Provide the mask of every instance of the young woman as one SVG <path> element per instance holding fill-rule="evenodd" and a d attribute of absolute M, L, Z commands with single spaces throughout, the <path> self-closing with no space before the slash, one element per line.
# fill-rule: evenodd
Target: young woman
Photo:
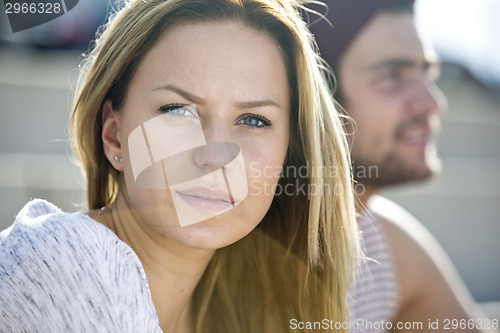
<path fill-rule="evenodd" d="M 0 265 L 0 331 L 40 332 L 86 331 L 122 332 L 256 332 L 317 331 L 321 321 L 323 331 L 347 331 L 334 324 L 347 321 L 346 296 L 358 247 L 346 140 L 312 44 L 312 39 L 299 14 L 299 4 L 290 0 L 139 0 L 130 2 L 109 21 L 85 63 L 71 119 L 72 146 L 87 176 L 88 213 L 66 214 L 44 201 L 34 200 L 21 211 L 12 227 L 1 234 Z"/>

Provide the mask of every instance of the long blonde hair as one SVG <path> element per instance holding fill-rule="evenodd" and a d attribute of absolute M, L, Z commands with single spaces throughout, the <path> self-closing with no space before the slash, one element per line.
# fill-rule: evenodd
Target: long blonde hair
<path fill-rule="evenodd" d="M 298 1 L 288 0 L 133 0 L 109 20 L 82 67 L 82 74 L 71 117 L 70 134 L 75 154 L 82 164 L 87 180 L 87 201 L 89 209 L 99 208 L 113 203 L 119 190 L 118 174 L 104 155 L 101 134 L 102 105 L 105 99 L 111 99 L 114 109 L 119 111 L 123 103 L 128 85 L 140 62 L 163 33 L 172 26 L 184 22 L 236 21 L 271 36 L 281 49 L 287 69 L 292 95 L 291 131 L 289 147 L 284 170 L 307 168 L 307 177 L 298 178 L 284 174 L 278 185 L 291 184 L 305 188 L 307 192 L 290 195 L 276 195 L 267 214 L 257 229 L 238 242 L 217 251 L 195 291 L 193 297 L 197 332 L 224 332 L 273 333 L 290 331 L 292 318 L 299 322 L 318 322 L 324 319 L 332 320 L 330 327 L 321 326 L 322 331 L 348 331 L 333 324 L 347 321 L 347 291 L 359 250 L 351 181 L 349 153 L 340 117 L 336 110 L 319 59 L 314 50 L 314 41 L 299 14 L 301 6 Z M 317 327 L 301 331 L 318 331 Z"/>

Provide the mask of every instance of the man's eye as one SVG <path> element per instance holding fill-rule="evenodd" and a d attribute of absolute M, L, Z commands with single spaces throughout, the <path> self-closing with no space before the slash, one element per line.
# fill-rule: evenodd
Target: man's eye
<path fill-rule="evenodd" d="M 438 67 L 437 65 L 434 66 L 430 66 L 430 67 L 426 69 L 424 73 L 429 80 L 433 81 L 437 81 L 440 77 L 441 74 L 439 65 Z"/>
<path fill-rule="evenodd" d="M 382 72 L 376 81 L 375 80 L 375 85 L 379 88 L 385 90 L 391 90 L 400 89 L 407 85 L 411 80 L 411 72 L 404 71 L 400 70 L 388 70 L 383 73 Z"/>
<path fill-rule="evenodd" d="M 271 126 L 272 125 L 269 119 L 268 119 L 264 116 L 260 115 L 244 114 L 238 119 L 237 123 L 245 126 L 251 128 L 267 128 Z"/>
<path fill-rule="evenodd" d="M 159 109 L 161 113 L 171 115 L 169 116 L 178 117 L 185 117 L 198 118 L 196 110 L 194 106 L 193 105 L 177 104 L 166 104 L 168 105 L 161 106 Z"/>
<path fill-rule="evenodd" d="M 389 71 L 385 73 L 382 77 L 382 79 L 393 80 L 399 79 L 401 76 L 399 71 L 398 71 L 392 70 L 394 71 Z"/>

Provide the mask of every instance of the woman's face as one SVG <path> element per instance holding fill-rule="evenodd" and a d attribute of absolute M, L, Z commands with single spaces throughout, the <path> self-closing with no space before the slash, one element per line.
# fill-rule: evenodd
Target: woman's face
<path fill-rule="evenodd" d="M 128 88 L 124 106 L 116 118 L 116 134 L 119 144 L 123 171 L 121 175 L 126 186 L 120 191 L 126 191 L 139 222 L 145 224 L 174 241 L 197 248 L 214 249 L 230 244 L 240 239 L 256 227 L 270 207 L 279 175 L 278 171 L 284 161 L 289 141 L 290 94 L 284 60 L 276 42 L 266 34 L 247 27 L 240 23 L 230 22 L 186 24 L 175 26 L 167 31 L 142 61 Z"/>

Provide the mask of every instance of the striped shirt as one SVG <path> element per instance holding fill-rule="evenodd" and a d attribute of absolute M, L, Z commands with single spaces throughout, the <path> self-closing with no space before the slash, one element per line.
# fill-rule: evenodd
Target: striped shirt
<path fill-rule="evenodd" d="M 387 332 L 387 323 L 394 320 L 399 300 L 399 282 L 393 257 L 383 229 L 378 219 L 367 215 L 358 218 L 358 226 L 361 232 L 365 250 L 365 254 L 368 258 L 368 262 L 357 270 L 355 278 L 355 288 L 350 290 L 350 302 L 349 306 L 351 313 L 351 323 L 356 321 L 356 325 L 351 326 L 351 332 L 365 332 L 374 333 Z"/>

